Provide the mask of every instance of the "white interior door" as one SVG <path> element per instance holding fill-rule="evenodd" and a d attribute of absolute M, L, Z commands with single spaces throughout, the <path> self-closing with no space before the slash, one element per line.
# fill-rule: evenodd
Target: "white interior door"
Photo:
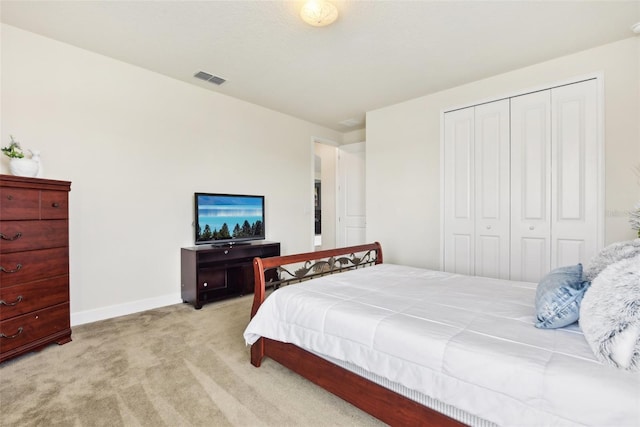
<path fill-rule="evenodd" d="M 474 140 L 475 176 L 475 275 L 480 276 L 506 279 L 510 277 L 509 255 L 510 247 L 510 148 L 509 99 L 480 105 L 474 108 L 474 122 L 475 136 Z"/>
<path fill-rule="evenodd" d="M 598 129 L 597 124 L 597 83 L 595 79 L 551 89 L 552 117 L 551 127 L 552 149 L 552 191 L 551 268 L 587 262 L 596 255 L 599 247 L 597 231 L 599 218 L 599 146 L 597 142 Z"/>
<path fill-rule="evenodd" d="M 338 190 L 337 205 L 338 217 L 336 242 L 338 247 L 357 245 L 366 243 L 366 214 L 365 191 L 365 142 L 340 146 L 338 150 Z"/>
<path fill-rule="evenodd" d="M 475 244 L 474 223 L 474 195 L 475 191 L 474 168 L 474 107 L 449 112 L 444 115 L 444 213 L 444 271 L 461 274 L 475 275 L 474 248 Z"/>
<path fill-rule="evenodd" d="M 551 236 L 551 172 L 551 102 L 550 89 L 516 97 L 511 100 L 511 279 L 536 282 L 550 270 Z"/>

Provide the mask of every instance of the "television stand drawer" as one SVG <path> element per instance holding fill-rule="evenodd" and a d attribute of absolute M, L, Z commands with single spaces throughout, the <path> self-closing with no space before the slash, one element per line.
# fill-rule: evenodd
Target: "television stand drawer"
<path fill-rule="evenodd" d="M 225 261 L 243 258 L 252 258 L 260 255 L 255 255 L 261 252 L 256 249 L 255 245 L 250 245 L 248 246 L 236 246 L 230 247 L 214 248 L 210 251 L 203 251 L 199 253 L 199 262 L 201 263 Z"/>

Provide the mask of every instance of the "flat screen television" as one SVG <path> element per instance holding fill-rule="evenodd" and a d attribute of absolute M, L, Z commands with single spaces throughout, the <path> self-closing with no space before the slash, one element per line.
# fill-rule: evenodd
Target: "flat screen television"
<path fill-rule="evenodd" d="M 233 244 L 240 242 L 265 239 L 265 211 L 264 196 L 205 193 L 195 193 L 195 244 Z"/>

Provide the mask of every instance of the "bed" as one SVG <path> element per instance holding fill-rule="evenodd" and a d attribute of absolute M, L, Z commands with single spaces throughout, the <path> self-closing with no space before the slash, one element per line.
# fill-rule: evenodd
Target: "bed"
<path fill-rule="evenodd" d="M 390 425 L 479 425 L 640 426 L 640 374 L 610 367 L 597 360 L 577 325 L 552 330 L 535 328 L 533 304 L 537 284 L 467 276 L 384 263 L 380 244 L 373 243 L 340 249 L 254 260 L 255 292 L 250 322 L 244 334 L 246 342 L 251 345 L 251 363 L 258 368 L 264 357 L 269 357 Z M 276 268 L 278 281 L 265 282 L 265 272 Z"/>

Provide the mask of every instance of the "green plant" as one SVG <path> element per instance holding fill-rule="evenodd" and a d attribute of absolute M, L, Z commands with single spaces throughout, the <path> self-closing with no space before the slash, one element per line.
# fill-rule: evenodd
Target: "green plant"
<path fill-rule="evenodd" d="M 19 142 L 16 141 L 12 135 L 10 135 L 10 142 L 9 146 L 1 148 L 1 150 L 4 154 L 10 158 L 23 158 L 24 154 L 20 146 Z"/>

